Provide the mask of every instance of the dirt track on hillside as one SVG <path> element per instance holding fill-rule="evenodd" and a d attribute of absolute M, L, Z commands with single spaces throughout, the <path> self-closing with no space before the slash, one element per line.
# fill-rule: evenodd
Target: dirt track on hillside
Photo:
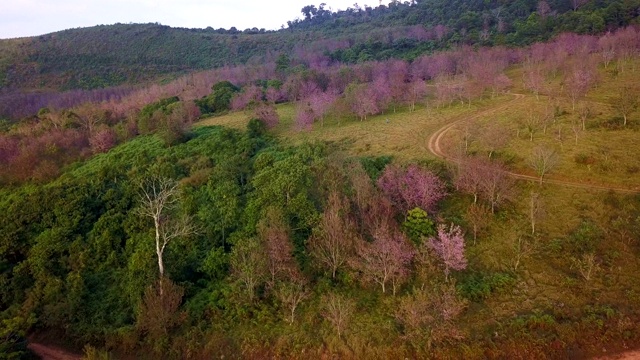
<path fill-rule="evenodd" d="M 524 98 L 525 96 L 521 94 L 511 94 L 515 97 L 507 102 L 498 106 L 482 110 L 473 114 L 464 114 L 456 117 L 450 122 L 432 134 L 428 141 L 427 149 L 435 156 L 441 159 L 454 162 L 458 162 L 459 160 L 445 153 L 441 145 L 441 141 L 450 130 L 459 124 L 470 120 L 474 120 L 480 117 L 500 112 L 508 108 L 512 103 Z M 542 182 L 545 183 L 570 187 L 599 190 L 612 191 L 631 194 L 636 194 L 640 193 L 640 189 L 629 189 L 603 185 L 598 185 L 560 180 L 547 178 Z M 538 177 L 512 172 L 508 172 L 509 175 L 519 180 L 534 181 L 539 181 Z"/>

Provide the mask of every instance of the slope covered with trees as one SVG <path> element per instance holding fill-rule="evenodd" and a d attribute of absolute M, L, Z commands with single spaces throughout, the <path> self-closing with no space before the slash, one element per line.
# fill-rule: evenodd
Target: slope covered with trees
<path fill-rule="evenodd" d="M 0 41 L 0 86 L 7 88 L 91 89 L 124 84 L 132 84 L 193 71 L 232 65 L 272 62 L 280 54 L 286 54 L 297 64 L 321 63 L 325 61 L 352 63 L 400 57 L 411 60 L 419 55 L 460 45 L 497 45 L 520 46 L 549 39 L 557 34 L 568 31 L 584 34 L 596 34 L 637 23 L 639 0 L 591 1 L 566 0 L 514 1 L 466 1 L 423 0 L 410 3 L 393 2 L 375 8 L 355 6 L 346 10 L 332 12 L 325 6 L 307 5 L 302 10 L 303 18 L 289 21 L 286 29 L 271 32 L 260 29 L 194 29 L 172 28 L 156 24 L 121 24 L 63 31 L 32 38 Z"/>

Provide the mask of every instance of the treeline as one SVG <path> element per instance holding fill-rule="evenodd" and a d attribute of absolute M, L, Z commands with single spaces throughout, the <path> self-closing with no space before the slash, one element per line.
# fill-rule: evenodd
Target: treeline
<path fill-rule="evenodd" d="M 426 0 L 413 3 L 392 2 L 389 6 L 354 8 L 333 12 L 322 6 L 309 5 L 302 8 L 304 19 L 291 21 L 287 29 L 271 32 L 255 29 L 195 29 L 173 28 L 156 24 L 120 24 L 62 31 L 29 39 L 1 40 L 0 45 L 5 51 L 0 56 L 0 85 L 9 88 L 91 89 L 150 81 L 194 71 L 234 65 L 263 63 L 274 61 L 280 53 L 299 60 L 314 58 L 321 63 L 356 63 L 394 58 L 413 60 L 421 55 L 462 45 L 479 46 L 523 46 L 539 41 L 546 41 L 563 32 L 575 32 L 581 34 L 599 34 L 637 23 L 639 0 L 622 1 L 551 0 L 503 2 L 499 1 L 458 1 Z"/>

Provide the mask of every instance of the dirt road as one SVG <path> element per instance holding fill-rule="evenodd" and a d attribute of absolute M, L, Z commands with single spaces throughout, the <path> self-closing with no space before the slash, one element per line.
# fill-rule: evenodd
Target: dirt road
<path fill-rule="evenodd" d="M 514 99 L 499 106 L 480 111 L 474 114 L 461 116 L 434 132 L 428 140 L 428 151 L 438 158 L 454 162 L 459 160 L 446 154 L 442 148 L 441 142 L 448 132 L 458 124 L 507 109 L 512 103 L 525 97 L 521 94 L 514 94 Z M 551 179 L 544 179 L 543 183 L 579 188 L 621 192 L 621 193 L 636 194 L 640 193 L 640 190 L 615 187 L 604 185 L 598 185 Z M 509 175 L 517 179 L 529 181 L 539 181 L 538 177 L 512 172 L 508 172 Z"/>

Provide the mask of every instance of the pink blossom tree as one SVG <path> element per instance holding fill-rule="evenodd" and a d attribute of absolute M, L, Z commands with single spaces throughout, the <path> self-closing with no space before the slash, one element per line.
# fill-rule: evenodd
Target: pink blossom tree
<path fill-rule="evenodd" d="M 417 102 L 421 100 L 426 96 L 427 92 L 427 88 L 426 84 L 423 80 L 419 79 L 408 84 L 408 91 L 407 95 L 409 102 L 410 107 L 410 111 L 415 111 L 415 107 Z"/>
<path fill-rule="evenodd" d="M 364 281 L 376 283 L 381 286 L 383 293 L 386 293 L 386 285 L 390 282 L 392 286 L 392 293 L 395 295 L 397 288 L 409 275 L 409 266 L 414 256 L 413 250 L 402 233 L 387 227 L 383 227 L 374 232 L 374 241 L 371 243 L 361 241 L 357 251 L 359 257 L 355 266 L 362 272 Z"/>
<path fill-rule="evenodd" d="M 444 184 L 436 175 L 415 165 L 411 165 L 405 170 L 393 165 L 388 165 L 385 169 L 382 175 L 378 180 L 378 186 L 387 197 L 401 213 L 405 213 L 412 208 L 419 207 L 428 212 L 432 212 L 436 206 L 437 202 L 445 196 L 446 192 Z"/>
<path fill-rule="evenodd" d="M 312 95 L 306 99 L 307 102 L 313 114 L 314 119 L 320 119 L 322 127 L 324 124 L 324 119 L 326 115 L 332 107 L 338 97 L 336 93 L 332 91 L 325 92 L 319 92 Z"/>
<path fill-rule="evenodd" d="M 351 84 L 345 91 L 345 96 L 351 110 L 361 121 L 366 120 L 367 116 L 375 114 L 379 112 L 379 109 L 376 102 L 376 94 L 366 85 Z"/>
<path fill-rule="evenodd" d="M 115 132 L 111 128 L 103 127 L 95 132 L 89 139 L 90 146 L 94 153 L 99 153 L 106 152 L 116 145 L 117 140 Z"/>
<path fill-rule="evenodd" d="M 261 102 L 263 94 L 261 88 L 255 85 L 251 85 L 244 88 L 243 91 L 235 95 L 231 101 L 231 109 L 236 110 L 242 110 L 246 108 L 251 104 L 253 104 Z"/>
<path fill-rule="evenodd" d="M 308 103 L 301 102 L 296 106 L 295 123 L 296 129 L 299 131 L 307 131 L 311 130 L 315 119 L 314 113 Z"/>
<path fill-rule="evenodd" d="M 279 124 L 279 116 L 276 109 L 274 105 L 264 103 L 260 103 L 254 108 L 253 113 L 256 118 L 264 123 L 268 129 L 273 128 Z"/>
<path fill-rule="evenodd" d="M 436 237 L 432 237 L 428 239 L 428 245 L 442 261 L 444 268 L 445 277 L 448 281 L 448 277 L 451 270 L 464 270 L 467 266 L 467 261 L 465 257 L 464 250 L 465 246 L 464 237 L 462 230 L 458 225 L 451 224 L 448 230 L 444 224 L 440 224 L 438 227 L 438 233 Z"/>

